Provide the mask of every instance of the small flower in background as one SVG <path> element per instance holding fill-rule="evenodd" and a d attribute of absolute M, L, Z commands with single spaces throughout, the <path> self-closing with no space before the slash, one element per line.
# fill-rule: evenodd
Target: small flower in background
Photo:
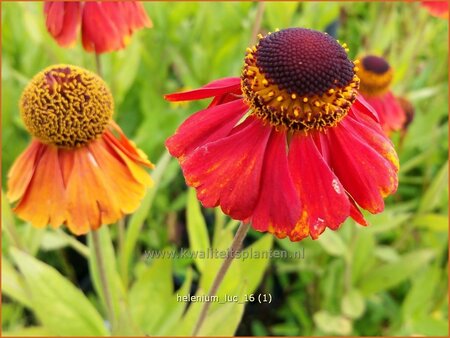
<path fill-rule="evenodd" d="M 46 17 L 46 25 L 49 32 L 61 47 L 68 47 L 75 44 L 80 26 L 83 46 L 86 51 L 98 53 L 104 53 L 123 49 L 126 45 L 134 31 L 146 27 L 151 28 L 152 24 L 143 7 L 139 2 L 134 1 L 112 2 L 106 2 L 91 1 L 87 2 L 45 2 L 44 7 L 44 13 Z"/>
<path fill-rule="evenodd" d="M 55 227 L 65 224 L 75 235 L 84 234 L 105 224 L 113 223 L 128 213 L 135 211 L 144 195 L 148 186 L 152 183 L 150 176 L 143 167 L 153 167 L 144 154 L 130 142 L 111 118 L 113 111 L 113 99 L 109 90 L 103 80 L 95 74 L 81 68 L 69 65 L 54 65 L 37 74 L 30 82 L 23 92 L 20 103 L 21 116 L 27 129 L 33 136 L 30 146 L 20 155 L 11 168 L 8 175 L 8 197 L 11 202 L 17 202 L 14 209 L 18 216 L 38 227 L 45 227 L 48 223 Z"/>
<path fill-rule="evenodd" d="M 405 122 L 406 116 L 404 111 L 390 89 L 393 77 L 393 69 L 385 59 L 381 57 L 372 55 L 368 55 L 359 59 L 360 63 L 356 73 L 360 79 L 360 86 L 359 91 L 369 104 L 374 108 L 378 115 L 382 128 L 388 133 L 392 131 L 400 130 Z"/>
<path fill-rule="evenodd" d="M 439 18 L 448 19 L 449 8 L 448 7 L 448 2 L 447 0 L 445 1 L 422 1 L 421 4 L 422 7 L 428 10 L 429 13 L 434 16 Z"/>
<path fill-rule="evenodd" d="M 281 238 L 288 236 L 294 242 L 309 236 L 315 239 L 328 227 L 335 230 L 350 216 L 363 226 L 367 224 L 357 205 L 373 213 L 381 212 L 384 207 L 384 198 L 397 190 L 398 159 L 391 143 L 381 129 L 375 112 L 358 93 L 359 80 L 355 73 L 355 66 L 348 58 L 345 48 L 329 35 L 308 29 L 290 28 L 261 37 L 257 45 L 247 49 L 241 78 L 233 77 L 216 80 L 199 89 L 181 93 L 170 94 L 165 97 L 171 101 L 196 100 L 213 97 L 209 107 L 189 117 L 166 142 L 169 152 L 179 160 L 187 184 L 196 188 L 198 198 L 206 208 L 218 206 L 232 218 L 251 223 L 256 230 L 270 232 Z"/>

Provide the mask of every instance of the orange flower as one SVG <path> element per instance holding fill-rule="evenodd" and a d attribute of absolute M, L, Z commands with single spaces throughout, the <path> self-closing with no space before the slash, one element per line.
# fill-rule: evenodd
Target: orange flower
<path fill-rule="evenodd" d="M 60 46 L 67 47 L 75 44 L 77 35 L 81 24 L 82 38 L 83 47 L 86 51 L 99 53 L 103 53 L 123 49 L 134 31 L 144 27 L 150 28 L 152 24 L 143 7 L 140 3 L 135 1 L 113 2 L 102 2 L 93 1 L 91 2 L 46 2 L 44 5 L 44 13 L 46 17 L 46 25 L 49 32 Z"/>
<path fill-rule="evenodd" d="M 359 59 L 358 69 L 357 74 L 360 79 L 360 86 L 359 90 L 361 94 L 374 109 L 378 114 L 381 126 L 386 133 L 400 130 L 403 126 L 406 120 L 406 114 L 399 102 L 390 89 L 393 77 L 393 69 L 385 59 L 381 57 L 372 55 L 368 55 Z"/>
<path fill-rule="evenodd" d="M 24 90 L 20 102 L 21 115 L 27 129 L 34 137 L 30 145 L 19 157 L 10 169 L 8 176 L 8 197 L 11 202 L 16 202 L 14 209 L 18 216 L 40 228 L 49 224 L 56 228 L 64 223 L 75 235 L 84 234 L 105 224 L 113 223 L 123 216 L 136 210 L 148 187 L 152 182 L 151 178 L 143 167 L 153 168 L 153 164 L 147 160 L 145 155 L 128 140 L 119 127 L 111 119 L 114 107 L 112 95 L 102 79 L 89 71 L 69 65 L 52 66 L 37 74 Z"/>

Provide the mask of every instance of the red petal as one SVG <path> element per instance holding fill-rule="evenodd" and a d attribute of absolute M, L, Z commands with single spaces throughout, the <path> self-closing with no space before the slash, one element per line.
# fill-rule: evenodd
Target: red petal
<path fill-rule="evenodd" d="M 388 161 L 392 169 L 397 173 L 399 169 L 399 161 L 393 145 L 391 141 L 381 129 L 379 125 L 374 123 L 372 121 L 360 119 L 360 120 L 353 119 L 350 115 L 347 119 L 353 130 L 356 135 L 362 140 L 373 148 L 377 152 Z"/>
<path fill-rule="evenodd" d="M 110 2 L 106 1 L 101 3 L 101 5 L 104 15 L 104 20 L 110 21 L 114 25 L 118 35 L 122 41 L 124 36 L 129 36 L 132 32 L 130 28 L 129 18 L 127 18 L 123 9 L 124 5 L 119 2 Z"/>
<path fill-rule="evenodd" d="M 104 4 L 96 2 L 85 2 L 82 19 L 82 40 L 85 50 L 101 53 L 118 50 L 124 47 L 123 39 L 115 24 L 107 14 L 104 8 Z"/>
<path fill-rule="evenodd" d="M 75 43 L 80 23 L 81 7 L 80 2 L 45 2 L 44 7 L 44 13 L 46 17 L 46 25 L 49 32 L 62 47 L 67 47 Z"/>
<path fill-rule="evenodd" d="M 254 228 L 260 231 L 270 231 L 280 237 L 284 237 L 294 229 L 300 218 L 301 214 L 300 202 L 288 167 L 288 159 L 286 145 L 286 132 L 273 130 L 270 137 L 264 157 L 264 163 L 258 202 L 251 218 L 251 221 Z M 252 187 L 246 186 L 247 191 L 251 191 Z"/>
<path fill-rule="evenodd" d="M 381 212 L 384 208 L 384 204 L 383 197 L 396 191 L 397 185 L 397 171 L 393 166 L 391 160 L 384 157 L 375 149 L 371 145 L 367 140 L 377 135 L 370 128 L 355 130 L 355 121 L 351 116 L 347 116 L 337 127 L 329 129 L 328 137 L 331 150 L 331 155 L 332 167 L 344 187 L 361 207 L 373 213 Z"/>
<path fill-rule="evenodd" d="M 349 110 L 349 115 L 356 117 L 355 115 L 361 116 L 368 117 L 375 121 L 379 124 L 379 115 L 377 111 L 373 108 L 361 94 L 358 94 L 355 101 L 351 107 L 350 112 Z M 357 114 L 354 113 L 357 112 Z"/>
<path fill-rule="evenodd" d="M 127 22 L 129 26 L 130 33 L 135 30 L 145 27 L 149 28 L 152 27 L 152 23 L 145 10 L 141 3 L 134 1 L 124 1 L 119 3 L 121 7 L 119 12 L 125 17 Z"/>
<path fill-rule="evenodd" d="M 174 135 L 167 139 L 166 146 L 170 153 L 175 157 L 181 157 L 181 159 L 197 148 L 211 142 L 215 141 L 228 135 L 231 130 L 242 117 L 249 108 L 242 100 L 236 100 L 230 102 L 200 111 L 189 117 L 178 129 Z"/>
<path fill-rule="evenodd" d="M 449 8 L 448 7 L 448 2 L 446 1 L 423 1 L 422 0 L 421 5 L 422 6 L 428 10 L 431 15 L 442 18 L 447 19 L 448 19 Z"/>
<path fill-rule="evenodd" d="M 220 205 L 223 211 L 235 219 L 244 220 L 250 216 L 259 196 L 259 188 L 264 154 L 271 129 L 263 126 L 261 122 L 253 117 L 249 117 L 229 136 L 211 143 L 206 144 L 196 150 L 181 164 L 187 184 L 196 188 L 199 199 L 205 207 L 213 207 Z"/>
<path fill-rule="evenodd" d="M 369 224 L 360 210 L 351 196 L 348 195 L 350 203 L 350 216 L 359 224 L 364 226 L 368 226 Z"/>
<path fill-rule="evenodd" d="M 169 94 L 165 95 L 165 99 L 171 101 L 189 101 L 202 99 L 226 94 L 230 92 L 235 92 L 240 89 L 240 77 L 228 77 L 213 81 L 202 87 L 201 88 L 189 91 Z"/>
<path fill-rule="evenodd" d="M 387 93 L 379 97 L 367 98 L 367 102 L 378 112 L 380 123 L 385 131 L 389 132 L 390 131 L 400 130 L 402 127 L 406 119 L 406 115 L 405 113 L 391 92 L 387 92 Z"/>
<path fill-rule="evenodd" d="M 291 174 L 303 207 L 308 216 L 309 230 L 312 238 L 317 239 L 327 226 L 334 230 L 349 216 L 350 206 L 345 190 L 337 178 L 323 159 L 311 137 L 297 134 L 292 138 L 289 153 L 289 165 Z"/>

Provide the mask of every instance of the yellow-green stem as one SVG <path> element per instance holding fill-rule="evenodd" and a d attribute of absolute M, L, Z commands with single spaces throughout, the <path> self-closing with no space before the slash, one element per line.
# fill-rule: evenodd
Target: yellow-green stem
<path fill-rule="evenodd" d="M 98 270 L 98 274 L 100 279 L 100 287 L 106 307 L 108 319 L 111 326 L 111 331 L 114 332 L 115 330 L 115 322 L 113 306 L 112 302 L 112 298 L 109 287 L 105 264 L 100 243 L 99 235 L 97 229 L 92 232 L 92 242 L 95 254 L 96 266 Z"/>
<path fill-rule="evenodd" d="M 241 223 L 237 231 L 229 249 L 227 255 L 220 268 L 214 280 L 208 295 L 210 299 L 215 296 L 218 290 L 220 285 L 224 278 L 229 268 L 236 253 L 240 248 L 245 237 L 250 227 L 250 223 Z M 202 309 L 193 331 L 193 336 L 197 336 L 206 318 L 208 310 L 210 306 L 211 302 L 204 302 Z"/>

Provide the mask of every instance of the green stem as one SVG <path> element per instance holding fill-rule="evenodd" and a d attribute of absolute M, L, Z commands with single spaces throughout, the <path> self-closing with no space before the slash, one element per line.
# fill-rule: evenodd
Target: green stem
<path fill-rule="evenodd" d="M 255 17 L 251 36 L 250 45 L 254 45 L 255 44 L 257 40 L 257 36 L 261 29 L 261 26 L 264 13 L 265 9 L 265 4 L 263 1 L 259 1 L 257 7 L 257 11 Z"/>
<path fill-rule="evenodd" d="M 245 237 L 250 227 L 250 223 L 241 223 L 237 231 L 229 249 L 227 255 L 220 268 L 214 280 L 208 295 L 210 299 L 215 296 L 231 264 L 236 253 L 240 248 Z M 193 331 L 193 336 L 197 336 L 200 330 L 205 319 L 211 303 L 206 301 L 203 305 L 202 309 Z"/>
<path fill-rule="evenodd" d="M 111 330 L 113 333 L 115 329 L 114 310 L 113 312 L 112 298 L 109 287 L 107 275 L 100 243 L 99 237 L 98 230 L 94 230 L 92 233 L 92 241 L 95 254 L 96 264 L 100 281 L 101 292 L 102 292 L 106 307 L 108 318 L 111 326 Z"/>
<path fill-rule="evenodd" d="M 101 64 L 100 55 L 96 53 L 95 52 L 95 57 L 96 69 L 99 76 L 102 77 L 102 68 Z"/>

